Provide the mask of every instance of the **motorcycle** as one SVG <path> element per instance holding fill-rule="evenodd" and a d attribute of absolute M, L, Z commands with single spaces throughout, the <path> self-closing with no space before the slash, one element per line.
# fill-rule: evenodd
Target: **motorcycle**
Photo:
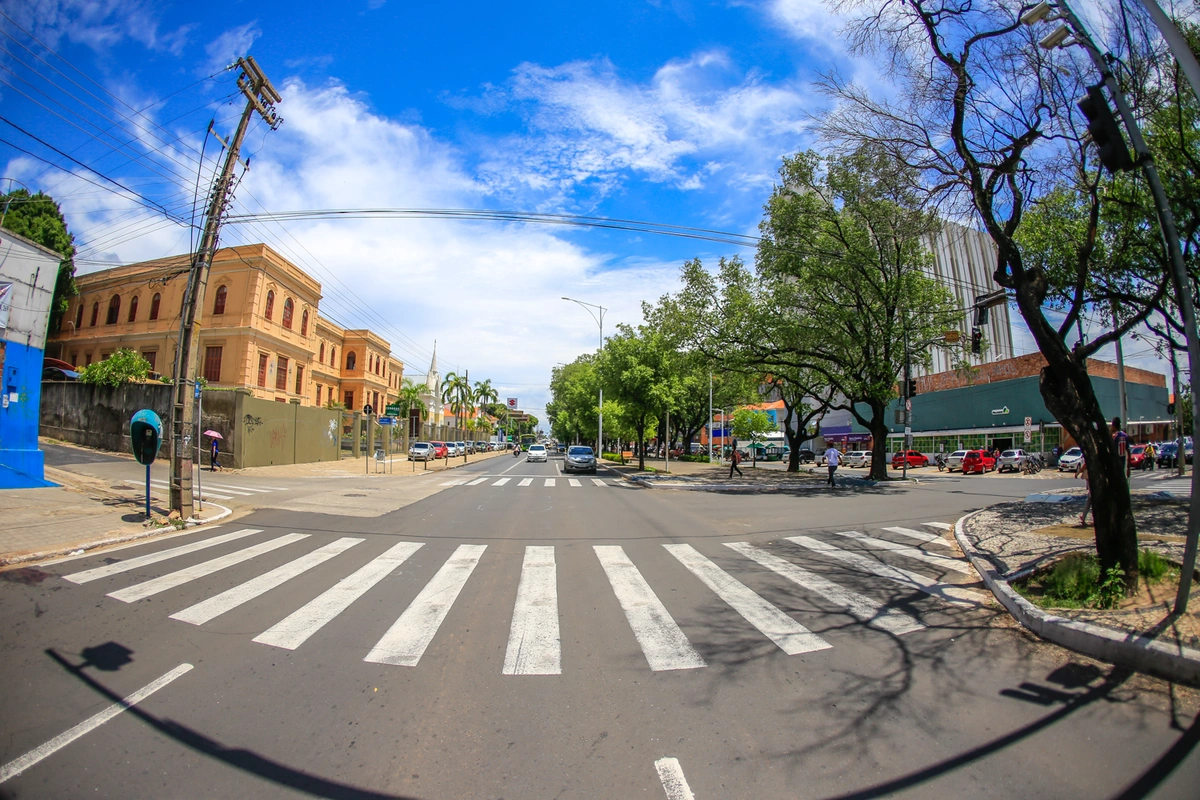
<path fill-rule="evenodd" d="M 944 471 L 946 467 L 947 461 L 946 456 L 942 453 L 938 453 L 935 458 L 938 470 L 940 472 Z"/>
<path fill-rule="evenodd" d="M 521 453 L 521 449 L 518 447 L 514 447 L 513 452 L 514 458 L 519 458 L 519 457 Z"/>

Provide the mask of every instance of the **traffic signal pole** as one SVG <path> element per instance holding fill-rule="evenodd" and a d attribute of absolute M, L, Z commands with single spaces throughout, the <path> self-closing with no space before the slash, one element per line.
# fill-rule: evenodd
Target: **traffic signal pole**
<path fill-rule="evenodd" d="M 194 516 L 193 493 L 193 465 L 191 433 L 195 419 L 193 396 L 198 355 L 199 322 L 212 260 L 218 245 L 220 225 L 229 202 L 233 185 L 233 173 L 252 116 L 256 112 L 275 130 L 282 121 L 273 106 L 282 99 L 251 56 L 237 60 L 237 65 L 242 71 L 237 80 L 238 87 L 247 98 L 247 103 L 229 147 L 220 173 L 213 185 L 200 244 L 194 255 L 186 287 L 174 368 L 174 394 L 169 442 L 170 466 L 169 504 L 184 520 Z"/>

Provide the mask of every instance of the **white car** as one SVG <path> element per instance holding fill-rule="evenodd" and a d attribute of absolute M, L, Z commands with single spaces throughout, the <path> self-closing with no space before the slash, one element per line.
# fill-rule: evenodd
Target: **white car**
<path fill-rule="evenodd" d="M 529 446 L 527 453 L 527 461 L 532 462 L 538 461 L 547 462 L 547 450 L 544 444 L 534 444 Z"/>
<path fill-rule="evenodd" d="M 961 471 L 962 467 L 962 462 L 968 451 L 966 450 L 956 450 L 947 456 L 946 461 L 946 471 L 951 472 L 957 470 Z"/>
<path fill-rule="evenodd" d="M 844 457 L 844 462 L 845 466 L 855 468 L 862 468 L 869 467 L 872 462 L 872 451 L 850 451 Z"/>
<path fill-rule="evenodd" d="M 1083 455 L 1082 450 L 1078 447 L 1072 447 L 1059 458 L 1058 467 L 1058 471 L 1074 471 L 1083 459 Z"/>

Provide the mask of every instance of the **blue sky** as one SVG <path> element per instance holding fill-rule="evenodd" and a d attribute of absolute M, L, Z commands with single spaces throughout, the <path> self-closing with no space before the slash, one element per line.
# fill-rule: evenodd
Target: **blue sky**
<path fill-rule="evenodd" d="M 245 141 L 251 164 L 237 191 L 233 213 L 332 208 L 481 208 L 606 216 L 754 233 L 781 156 L 812 145 L 807 119 L 824 105 L 811 81 L 831 68 L 874 84 L 874 68 L 847 55 L 837 34 L 840 21 L 817 0 L 726 2 L 619 0 L 601 3 L 457 3 L 343 2 L 165 3 L 122 0 L 0 0 L 4 50 L 0 52 L 0 114 L 26 131 L 0 123 L 0 146 L 0 175 L 56 195 L 79 242 L 81 271 L 183 252 L 190 248 L 189 231 L 113 188 L 116 179 L 148 200 L 189 218 L 198 171 L 202 188 L 218 147 L 203 135 L 210 118 L 222 136 L 230 134 L 241 106 L 225 64 L 251 53 L 284 96 L 278 132 L 258 122 Z M 563 294 L 607 306 L 606 326 L 640 320 L 639 304 L 674 288 L 679 265 L 687 258 L 753 254 L 730 246 L 626 232 L 442 220 L 324 221 L 226 226 L 222 244 L 265 241 L 323 282 L 322 311 L 344 325 L 369 325 L 390 340 L 410 376 L 424 374 L 435 339 L 442 369 L 467 369 L 540 414 L 551 367 L 596 346 L 596 326 L 582 309 L 559 299 Z M 32 134 L 106 176 L 102 179 L 27 136 Z"/>

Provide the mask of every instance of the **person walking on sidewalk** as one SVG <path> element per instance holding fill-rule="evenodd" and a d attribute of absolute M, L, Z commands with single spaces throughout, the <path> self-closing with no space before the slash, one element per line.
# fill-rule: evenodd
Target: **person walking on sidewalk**
<path fill-rule="evenodd" d="M 836 488 L 835 477 L 835 473 L 839 464 L 840 454 L 836 448 L 831 445 L 826 451 L 824 455 L 828 468 L 828 484 L 832 487 Z"/>
<path fill-rule="evenodd" d="M 738 450 L 736 440 L 734 440 L 730 457 L 730 467 L 729 478 L 732 478 L 735 470 L 739 476 L 744 476 L 739 466 L 741 460 L 741 456 Z"/>
<path fill-rule="evenodd" d="M 213 438 L 211 442 L 211 456 L 210 471 L 214 472 L 221 469 L 219 462 L 219 439 Z"/>
<path fill-rule="evenodd" d="M 1083 510 L 1081 517 L 1081 526 L 1086 526 L 1086 520 L 1089 510 L 1091 510 L 1092 500 L 1086 460 L 1080 459 L 1076 468 L 1075 476 L 1084 480 L 1087 493 Z"/>

